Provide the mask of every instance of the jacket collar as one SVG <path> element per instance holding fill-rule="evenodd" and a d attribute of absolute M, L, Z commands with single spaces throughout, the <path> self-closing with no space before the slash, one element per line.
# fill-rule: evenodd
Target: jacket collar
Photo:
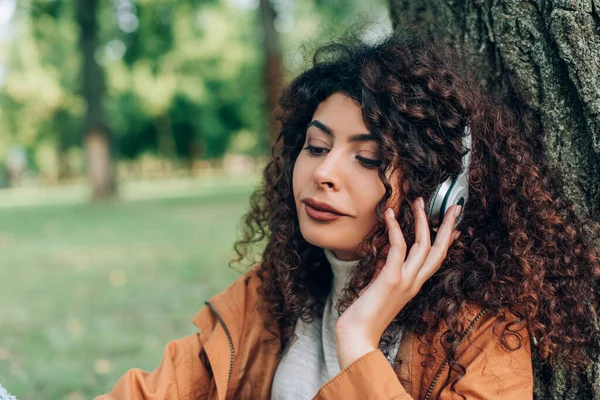
<path fill-rule="evenodd" d="M 213 296 L 206 302 L 207 306 L 202 308 L 193 320 L 195 324 L 201 331 L 201 341 L 211 365 L 216 386 L 218 400 L 223 400 L 231 398 L 239 380 L 238 374 L 232 374 L 235 358 L 238 354 L 242 340 L 249 348 L 260 348 L 258 341 L 265 337 L 255 332 L 261 332 L 265 321 L 264 315 L 256 310 L 259 295 L 257 291 L 260 280 L 256 274 L 258 265 L 238 279 L 224 291 Z M 419 389 L 427 388 L 434 377 L 434 373 L 444 361 L 443 357 L 437 360 L 433 369 L 421 367 L 422 360 L 417 349 L 419 343 L 411 333 L 406 331 L 399 348 L 399 355 L 408 362 L 403 364 L 399 375 L 416 384 L 414 388 L 406 388 L 415 395 L 419 395 Z M 481 312 L 481 307 L 469 303 L 463 311 L 461 317 L 474 322 L 479 318 L 474 316 Z M 443 321 L 434 341 L 437 352 L 444 353 L 440 343 L 442 333 L 447 329 Z M 441 390 L 437 384 L 434 392 Z"/>

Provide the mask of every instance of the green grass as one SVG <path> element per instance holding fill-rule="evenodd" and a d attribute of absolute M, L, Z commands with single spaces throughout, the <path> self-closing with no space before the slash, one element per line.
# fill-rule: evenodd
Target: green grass
<path fill-rule="evenodd" d="M 0 274 L 2 281 L 2 305 L 0 309 L 0 383 L 19 399 L 88 399 L 109 390 L 127 369 L 134 367 L 152 370 L 159 364 L 163 347 L 168 341 L 197 331 L 191 320 L 209 297 L 227 287 L 240 274 L 228 267 L 241 217 L 246 210 L 253 183 L 247 180 L 232 184 L 217 185 L 175 196 L 150 196 L 150 200 L 122 201 L 117 203 L 90 205 L 76 201 L 23 207 L 0 207 Z"/>

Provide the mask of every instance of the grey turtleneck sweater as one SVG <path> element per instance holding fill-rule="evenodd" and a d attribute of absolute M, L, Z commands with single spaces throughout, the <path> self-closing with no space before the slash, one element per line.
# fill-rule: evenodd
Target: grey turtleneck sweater
<path fill-rule="evenodd" d="M 272 384 L 271 400 L 295 400 L 312 399 L 321 387 L 340 372 L 336 350 L 336 338 L 335 331 L 336 323 L 339 317 L 335 306 L 346 284 L 352 269 L 358 264 L 360 260 L 346 261 L 338 259 L 332 251 L 325 249 L 324 253 L 331 266 L 333 277 L 330 292 L 325 302 L 323 317 L 314 319 L 312 323 L 307 323 L 298 318 L 294 333 L 299 337 L 291 346 L 287 346 L 282 353 Z M 403 334 L 400 334 L 388 358 L 392 366 Z"/>

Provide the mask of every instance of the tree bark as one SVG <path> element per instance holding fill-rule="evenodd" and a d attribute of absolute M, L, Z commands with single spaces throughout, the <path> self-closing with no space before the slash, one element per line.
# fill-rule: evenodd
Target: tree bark
<path fill-rule="evenodd" d="M 268 119 L 269 139 L 267 142 L 268 148 L 273 143 L 279 133 L 280 127 L 279 121 L 275 117 L 278 107 L 278 99 L 282 89 L 283 83 L 283 69 L 282 52 L 278 34 L 274 23 L 276 15 L 270 0 L 260 0 L 260 13 L 263 30 L 264 40 L 265 64 L 264 76 L 266 96 L 266 102 Z"/>
<path fill-rule="evenodd" d="M 450 43 L 465 46 L 477 52 L 473 64 L 488 73 L 484 84 L 497 93 L 510 95 L 515 100 L 511 106 L 535 116 L 540 125 L 542 134 L 541 141 L 545 145 L 549 162 L 563 172 L 565 194 L 574 202 L 577 212 L 582 215 L 589 213 L 593 219 L 600 220 L 600 0 L 495 0 L 390 0 L 390 12 L 394 29 L 402 29 L 401 21 L 415 21 L 436 31 L 441 31 Z M 553 399 L 600 399 L 600 359 L 587 373 L 579 384 L 572 386 L 565 381 L 565 369 L 559 366 L 553 370 L 539 364 L 534 357 L 536 398 Z"/>
<path fill-rule="evenodd" d="M 91 187 L 93 200 L 104 200 L 116 196 L 116 184 L 115 173 L 112 160 L 112 139 L 104 120 L 105 116 L 103 104 L 103 99 L 105 90 L 103 69 L 96 60 L 96 53 L 98 46 L 97 29 L 97 12 L 99 4 L 97 0 L 79 0 L 77 7 L 77 19 L 80 29 L 80 47 L 82 55 L 82 92 L 87 104 L 87 111 L 85 116 L 84 139 L 84 146 L 86 151 L 88 179 Z"/>
<path fill-rule="evenodd" d="M 450 41 L 476 49 L 480 56 L 475 62 L 489 73 L 488 86 L 499 92 L 513 92 L 522 101 L 514 107 L 526 108 L 539 118 L 545 136 L 541 138 L 546 145 L 550 162 L 560 166 L 565 178 L 565 191 L 574 202 L 579 213 L 588 210 L 594 219 L 600 219 L 600 0 L 555 0 L 545 1 L 483 0 L 475 1 L 455 0 L 435 1 L 390 0 L 390 10 L 395 30 L 400 18 L 413 18 L 425 25 L 442 27 Z"/>

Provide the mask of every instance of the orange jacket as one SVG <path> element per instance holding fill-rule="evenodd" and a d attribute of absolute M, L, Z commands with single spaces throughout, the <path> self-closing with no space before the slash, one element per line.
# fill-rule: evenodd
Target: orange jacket
<path fill-rule="evenodd" d="M 124 374 L 110 393 L 99 396 L 96 400 L 128 399 L 211 400 L 238 399 L 270 399 L 271 383 L 280 358 L 280 347 L 278 338 L 265 345 L 262 340 L 273 336 L 264 329 L 264 316 L 256 310 L 258 295 L 256 291 L 259 281 L 255 274 L 256 268 L 237 279 L 227 290 L 212 297 L 193 320 L 201 332 L 169 342 L 165 348 L 160 366 L 150 373 L 133 368 Z M 437 351 L 435 365 L 427 367 L 420 366 L 424 358 L 418 351 L 419 342 L 411 332 L 405 331 L 397 354 L 403 361 L 398 376 L 380 350 L 375 350 L 361 357 L 321 387 L 314 400 L 391 399 L 401 400 L 418 399 L 459 399 L 445 384 L 448 373 L 448 363 L 438 355 L 444 354 L 440 344 L 440 334 L 446 329 L 442 326 L 434 341 Z M 472 306 L 463 313 L 468 331 L 466 337 L 458 347 L 458 360 L 467 370 L 455 387 L 469 399 L 533 399 L 533 376 L 529 335 L 526 327 L 519 332 L 525 341 L 521 349 L 511 352 L 505 351 L 492 331 L 497 318 L 489 318 L 481 307 Z"/>

